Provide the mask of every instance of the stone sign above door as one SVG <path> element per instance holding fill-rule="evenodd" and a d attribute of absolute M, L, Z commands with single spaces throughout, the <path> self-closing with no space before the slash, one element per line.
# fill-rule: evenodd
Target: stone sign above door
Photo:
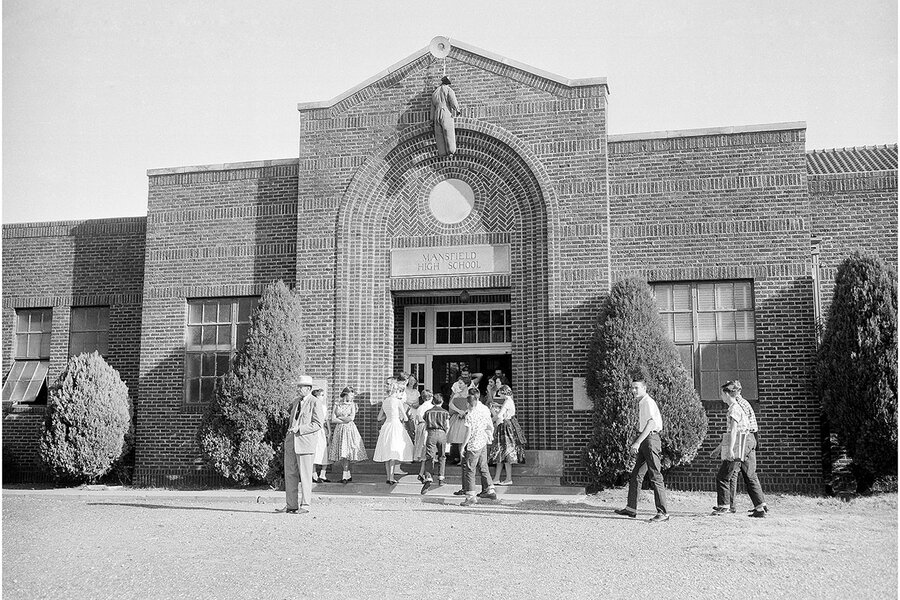
<path fill-rule="evenodd" d="M 506 244 L 485 244 L 436 247 L 400 248 L 391 250 L 391 277 L 421 277 L 451 275 L 490 274 L 510 274 L 510 246 Z"/>

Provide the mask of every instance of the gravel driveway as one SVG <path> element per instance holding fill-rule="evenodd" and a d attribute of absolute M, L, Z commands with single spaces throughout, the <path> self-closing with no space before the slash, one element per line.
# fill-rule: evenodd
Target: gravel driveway
<path fill-rule="evenodd" d="M 66 496 L 43 493 L 3 493 L 3 598 L 24 598 L 293 598 L 441 598 L 635 598 L 653 593 L 657 598 L 897 598 L 897 495 L 843 502 L 835 500 L 787 496 L 771 496 L 769 519 L 752 519 L 742 515 L 709 517 L 713 494 L 669 492 L 672 520 L 658 525 L 620 517 L 611 511 L 623 505 L 625 492 L 616 490 L 570 500 L 506 502 L 466 509 L 439 498 L 319 496 L 310 515 L 275 515 L 277 493 L 246 501 L 206 499 L 176 494 Z M 640 507 L 651 511 L 652 497 L 644 496 Z"/>

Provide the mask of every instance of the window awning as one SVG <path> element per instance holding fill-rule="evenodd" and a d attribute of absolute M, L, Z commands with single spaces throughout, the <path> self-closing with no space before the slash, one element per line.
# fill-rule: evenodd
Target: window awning
<path fill-rule="evenodd" d="M 2 392 L 2 402 L 32 402 L 37 398 L 46 379 L 49 368 L 49 360 L 15 361 L 3 385 Z"/>

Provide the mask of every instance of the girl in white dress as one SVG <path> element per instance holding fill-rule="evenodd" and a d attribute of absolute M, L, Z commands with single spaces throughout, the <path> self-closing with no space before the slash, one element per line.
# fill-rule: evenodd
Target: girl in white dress
<path fill-rule="evenodd" d="M 381 411 L 384 415 L 385 421 L 380 430 L 373 458 L 374 462 L 384 462 L 387 476 L 387 484 L 392 485 L 398 483 L 393 479 L 395 466 L 401 462 L 411 462 L 413 453 L 413 443 L 403 424 L 407 421 L 405 397 L 406 381 L 396 380 L 391 384 L 391 393 L 382 403 Z"/>
<path fill-rule="evenodd" d="M 311 394 L 316 397 L 321 414 L 326 415 L 325 421 L 316 435 L 317 437 L 316 447 L 313 460 L 314 470 L 312 477 L 313 483 L 321 482 L 326 483 L 330 481 L 327 478 L 327 467 L 330 463 L 328 456 L 328 440 L 330 436 L 330 426 L 327 407 L 327 401 L 324 389 L 315 389 Z"/>

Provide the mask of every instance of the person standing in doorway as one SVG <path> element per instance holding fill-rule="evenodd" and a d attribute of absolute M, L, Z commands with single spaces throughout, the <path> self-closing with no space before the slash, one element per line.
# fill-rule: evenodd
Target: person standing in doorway
<path fill-rule="evenodd" d="M 640 483 L 648 469 L 650 473 L 650 485 L 654 492 L 654 497 L 657 514 L 648 521 L 653 522 L 661 522 L 669 520 L 666 504 L 665 486 L 661 470 L 661 442 L 660 435 L 663 425 L 661 414 L 655 400 L 647 393 L 646 386 L 647 375 L 645 369 L 636 369 L 631 376 L 631 392 L 638 405 L 638 418 L 637 429 L 640 434 L 630 448 L 630 452 L 637 455 L 630 479 L 627 504 L 626 508 L 615 510 L 617 514 L 633 518 L 637 515 L 637 502 Z"/>
<path fill-rule="evenodd" d="M 472 373 L 465 367 L 460 373 L 458 380 L 454 383 L 451 389 L 452 393 L 448 409 L 450 413 L 450 427 L 447 441 L 450 446 L 450 462 L 458 465 L 461 461 L 460 445 L 466 440 L 467 434 L 465 422 L 465 418 L 469 410 L 467 400 L 471 392 L 479 393 L 478 386 L 482 377 L 482 373 Z"/>
<path fill-rule="evenodd" d="M 489 379 L 487 387 L 487 397 L 488 404 L 493 402 L 502 403 L 503 401 L 499 396 L 498 392 L 502 386 L 509 386 L 511 385 L 509 380 L 504 373 L 503 370 L 498 368 L 494 370 L 494 375 Z"/>
<path fill-rule="evenodd" d="M 313 383 L 312 378 L 304 375 L 299 377 L 295 382 L 297 392 L 290 409 L 290 420 L 284 443 L 284 471 L 286 499 L 286 507 L 277 511 L 290 514 L 307 513 L 312 497 L 313 455 L 315 451 L 319 432 L 325 417 L 319 408 L 316 398 L 311 394 Z M 300 487 L 300 495 L 298 503 L 298 483 Z"/>
<path fill-rule="evenodd" d="M 431 100 L 431 119 L 433 123 L 436 143 L 439 157 L 456 154 L 456 142 L 454 117 L 460 113 L 460 108 L 454 91 L 451 87 L 451 80 L 445 76 L 441 78 L 441 83 L 433 92 Z"/>
<path fill-rule="evenodd" d="M 757 518 L 764 518 L 768 510 L 763 490 L 756 471 L 756 450 L 759 445 L 758 423 L 752 406 L 742 395 L 742 386 L 740 380 L 733 380 L 725 383 L 722 387 L 722 391 L 734 397 L 736 402 L 748 417 L 749 433 L 745 454 L 739 468 L 735 470 L 730 483 L 731 513 L 736 512 L 734 500 L 736 495 L 738 475 L 743 477 L 745 488 L 753 503 L 753 508 L 749 511 L 751 516 Z"/>

